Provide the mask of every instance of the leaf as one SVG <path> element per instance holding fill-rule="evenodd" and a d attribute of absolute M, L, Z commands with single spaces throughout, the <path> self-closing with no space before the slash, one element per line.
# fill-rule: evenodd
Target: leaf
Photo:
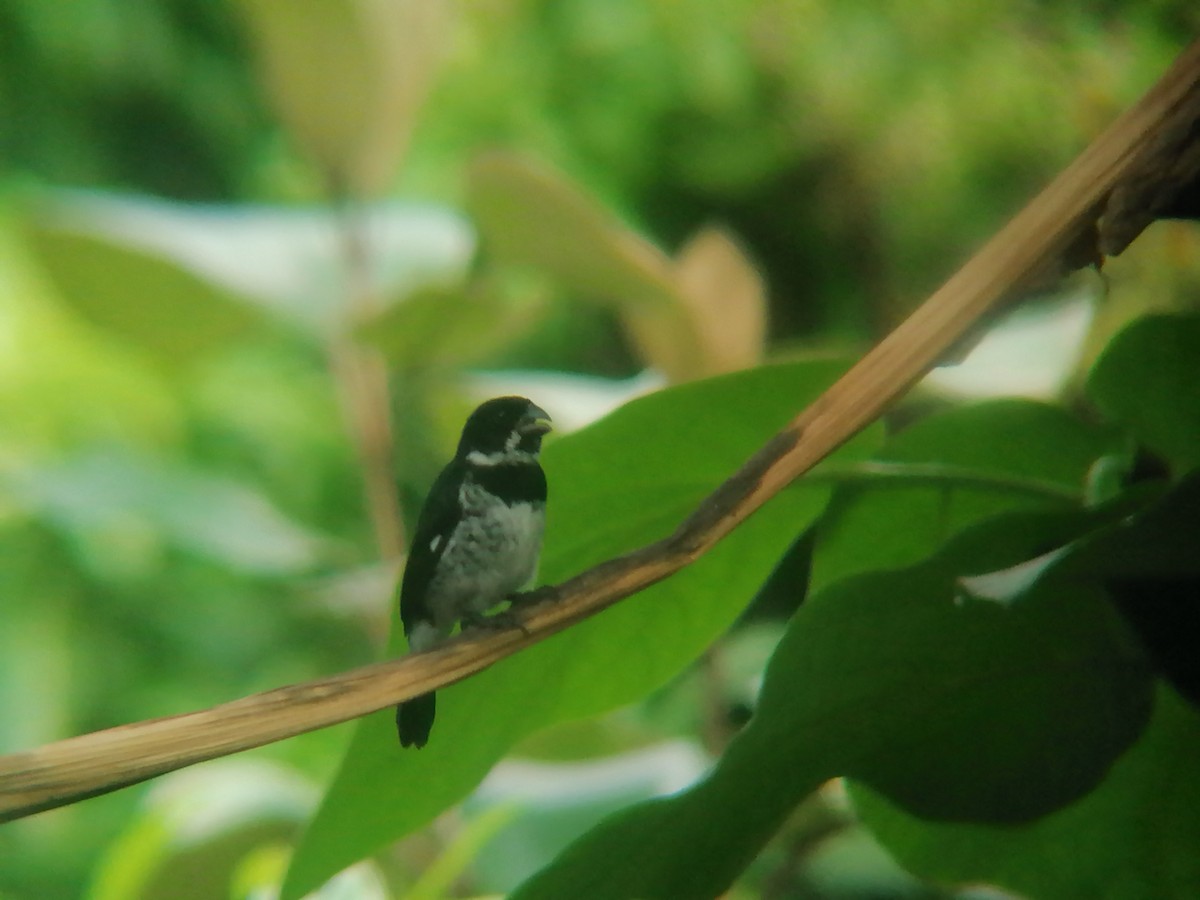
<path fill-rule="evenodd" d="M 1136 745 L 1116 763 L 1106 781 L 1080 801 L 1021 828 L 976 825 L 968 827 L 924 821 L 907 814 L 863 786 L 852 786 L 852 794 L 859 816 L 896 860 L 917 876 L 945 883 L 992 883 L 1019 895 L 1067 900 L 1136 897 L 1189 897 L 1200 883 L 1200 854 L 1195 853 L 1200 829 L 1200 717 L 1167 688 L 1159 690 L 1154 718 Z"/>
<path fill-rule="evenodd" d="M 766 296 L 762 278 L 733 238 L 722 228 L 707 227 L 694 234 L 680 252 L 676 261 L 681 297 L 701 337 L 712 372 L 733 371 L 760 363 L 765 344 L 766 328 Z"/>
<path fill-rule="evenodd" d="M 408 367 L 428 366 L 433 364 L 460 365 L 478 361 L 518 337 L 532 326 L 542 314 L 545 306 L 537 300 L 518 302 L 491 295 L 468 286 L 421 290 L 401 300 L 359 326 L 358 336 L 379 348 L 392 365 Z"/>
<path fill-rule="evenodd" d="M 1200 469 L 1193 471 L 1150 508 L 1119 523 L 1092 539 L 1072 555 L 1072 565 L 1083 574 L 1101 579 L 1120 612 L 1132 626 L 1162 674 L 1181 695 L 1200 708 L 1200 552 Z"/>
<path fill-rule="evenodd" d="M 619 301 L 621 305 L 661 308 L 674 305 L 677 290 L 670 261 L 658 248 L 626 228 L 561 175 L 515 155 L 492 152 L 479 158 L 469 170 L 468 205 L 477 221 L 489 252 L 506 261 L 532 266 L 552 274 L 566 286 L 592 298 Z"/>
<path fill-rule="evenodd" d="M 478 160 L 471 172 L 469 203 L 490 251 L 501 260 L 535 267 L 548 273 L 573 292 L 613 304 L 643 359 L 677 382 L 752 366 L 761 360 L 765 333 L 765 299 L 762 279 L 733 240 L 718 228 L 706 228 L 693 237 L 676 261 L 669 260 L 658 248 L 617 221 L 563 176 L 514 156 L 493 153 Z"/>
<path fill-rule="evenodd" d="M 514 742 L 546 724 L 593 715 L 634 700 L 678 673 L 733 621 L 798 534 L 820 514 L 829 492 L 820 486 L 798 486 L 781 494 L 691 567 L 634 597 L 439 694 L 438 717 L 429 746 L 418 753 L 399 749 L 390 710 L 361 720 L 340 770 L 297 852 L 283 892 L 284 898 L 301 896 L 347 865 L 421 825 L 468 793 Z M 682 386 L 633 401 L 610 416 L 547 447 L 543 458 L 551 491 L 541 580 L 554 583 L 602 560 L 668 534 L 690 509 L 841 372 L 842 363 L 823 362 L 767 367 Z M 872 440 L 868 435 L 842 449 L 842 458 L 861 458 Z M 392 652 L 400 652 L 401 638 L 393 634 Z"/>
<path fill-rule="evenodd" d="M 131 824 L 108 844 L 96 864 L 87 900 L 168 900 L 180 897 L 181 884 L 186 884 L 188 897 L 228 895 L 230 883 L 250 847 L 284 841 L 311 805 L 313 788 L 292 770 L 266 760 L 228 759 L 170 775 L 149 791 Z"/>
<path fill-rule="evenodd" d="M 282 4 L 268 0 L 241 0 L 240 5 L 258 47 L 263 81 L 283 123 L 335 187 L 360 197 L 379 195 L 393 178 L 446 46 L 447 6 L 440 0 L 309 0 L 295 4 Z"/>
<path fill-rule="evenodd" d="M 473 229 L 462 214 L 445 207 L 421 203 L 381 202 L 356 208 L 352 223 L 340 210 L 315 207 L 180 203 L 158 198 L 57 189 L 38 193 L 38 209 L 62 231 L 86 234 L 175 263 L 209 283 L 230 290 L 237 299 L 271 319 L 325 342 L 333 333 L 341 334 L 352 315 L 345 301 L 346 231 L 360 229 L 370 251 L 362 263 L 364 287 L 381 299 L 405 295 L 428 286 L 461 279 L 476 249 Z"/>
<path fill-rule="evenodd" d="M 875 730 L 885 735 L 863 758 L 840 769 L 884 793 L 917 815 L 938 820 L 1013 823 L 1028 822 L 1082 796 L 1102 779 L 1114 760 L 1137 738 L 1150 715 L 1153 685 L 1145 659 L 1096 582 L 1073 578 L 1061 556 L 1029 586 L 1006 604 L 972 596 L 962 586 L 971 550 L 958 544 L 940 555 L 958 575 L 940 582 L 893 580 L 874 600 L 911 613 L 894 621 L 896 636 L 863 642 L 875 661 L 874 678 L 886 682 L 896 696 L 874 708 L 855 747 L 870 747 Z M 1125 512 L 1124 503 L 1099 511 L 1057 521 L 1052 517 L 1006 517 L 974 529 L 966 536 L 985 554 L 1020 548 L 1003 562 L 1006 566 L 1028 558 L 1041 545 L 1059 545 Z"/>
<path fill-rule="evenodd" d="M 718 371 L 709 365 L 699 333 L 686 311 L 676 273 L 669 259 L 655 246 L 619 223 L 564 177 L 513 155 L 494 153 L 481 157 L 471 168 L 469 178 L 469 206 L 477 220 L 487 251 L 506 262 L 535 267 L 553 276 L 560 284 L 590 299 L 607 301 L 617 309 L 644 359 L 677 383 Z"/>
<path fill-rule="evenodd" d="M 1091 372 L 1087 384 L 1087 392 L 1102 412 L 1125 427 L 1141 442 L 1162 455 L 1180 472 L 1200 465 L 1200 316 L 1152 315 L 1137 320 L 1111 341 Z"/>
<path fill-rule="evenodd" d="M 259 491 L 228 478 L 166 465 L 149 458 L 110 453 L 94 453 L 39 469 L 26 467 L 11 476 L 11 487 L 21 504 L 49 522 L 70 532 L 106 532 L 154 536 L 237 571 L 253 574 L 295 573 L 311 570 L 326 548 L 323 538 L 291 521 Z"/>
<path fill-rule="evenodd" d="M 1088 426 L 1059 408 L 1026 400 L 999 400 L 958 408 L 927 417 L 893 437 L 877 458 L 896 462 L 969 467 L 972 471 L 995 476 L 998 486 L 986 489 L 948 476 L 943 486 L 914 478 L 909 486 L 901 480 L 888 487 L 850 486 L 839 491 L 819 530 L 813 568 L 813 590 L 854 573 L 906 566 L 926 557 L 959 530 L 986 517 L 1008 510 L 1062 504 L 1016 488 L 1004 490 L 1005 478 L 1031 478 L 1082 492 L 1092 462 L 1120 445 L 1116 433 Z"/>
<path fill-rule="evenodd" d="M 468 820 L 506 810 L 510 817 L 495 837 L 472 858 L 471 879 L 477 892 L 506 895 L 553 856 L 603 819 L 631 803 L 674 790 L 691 782 L 709 767 L 710 759 L 696 743 L 679 738 L 620 752 L 596 755 L 593 741 L 587 741 L 591 758 L 551 761 L 528 759 L 506 760 L 496 767 L 476 793 L 463 804 L 463 816 Z M 592 728 L 604 728 L 598 722 Z"/>
<path fill-rule="evenodd" d="M 683 793 L 635 806 L 597 828 L 512 895 L 520 900 L 577 896 L 593 898 L 706 898 L 720 895 L 773 834 L 797 802 L 835 774 L 851 773 L 941 817 L 1023 821 L 1059 806 L 1095 785 L 1119 752 L 1135 740 L 1150 709 L 1150 684 L 1141 662 L 1101 594 L 1083 589 L 1049 590 L 1009 607 L 964 595 L 957 583 L 961 560 L 998 565 L 1028 551 L 1030 543 L 1102 522 L 1112 511 L 1063 517 L 1009 516 L 972 529 L 930 562 L 897 572 L 867 574 L 832 585 L 802 606 L 768 667 L 759 709 L 711 775 Z"/>
<path fill-rule="evenodd" d="M 117 334 L 168 363 L 187 361 L 218 348 L 261 322 L 259 315 L 236 295 L 153 252 L 136 249 L 99 237 L 43 225 L 30 225 L 29 239 L 47 272 L 65 300 L 90 322 Z"/>

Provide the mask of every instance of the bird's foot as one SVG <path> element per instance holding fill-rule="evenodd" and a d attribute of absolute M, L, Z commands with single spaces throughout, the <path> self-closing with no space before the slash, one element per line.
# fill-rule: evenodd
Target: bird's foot
<path fill-rule="evenodd" d="M 468 628 L 489 631 L 496 631 L 517 628 L 525 635 L 529 633 L 522 621 L 512 610 L 506 610 L 488 616 L 478 613 L 469 613 L 463 616 L 461 620 L 464 628 Z"/>

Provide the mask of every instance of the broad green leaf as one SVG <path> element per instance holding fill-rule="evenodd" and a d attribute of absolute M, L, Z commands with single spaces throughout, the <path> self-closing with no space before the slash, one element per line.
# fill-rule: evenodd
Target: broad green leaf
<path fill-rule="evenodd" d="M 186 361 L 219 347 L 260 323 L 259 314 L 238 297 L 162 256 L 92 236 L 51 227 L 31 226 L 28 238 L 63 297 L 86 319 L 170 363 Z"/>
<path fill-rule="evenodd" d="M 1141 442 L 1160 454 L 1181 471 L 1200 465 L 1200 316 L 1154 315 L 1137 320 L 1111 341 L 1091 372 L 1087 384 L 1087 392 L 1102 412 L 1123 425 Z"/>
<path fill-rule="evenodd" d="M 1200 882 L 1200 860 L 1195 851 L 1200 834 L 1200 781 L 1195 761 L 1200 751 L 1200 716 L 1169 689 L 1162 687 L 1153 721 L 1137 745 L 1117 762 L 1108 778 L 1092 793 L 1071 806 L 1023 828 L 953 827 L 917 820 L 866 789 L 855 789 L 856 804 L 867 825 L 898 859 L 918 875 L 944 881 L 987 881 L 1030 896 L 1060 898 L 1189 896 Z M 1114 578 L 1195 576 L 1200 570 L 1200 558 L 1195 551 L 1200 534 L 1200 478 L 1194 475 L 1134 516 L 1123 517 L 1081 542 L 1061 566 L 1077 580 L 1111 584 Z M 1187 654 L 1179 657 L 1194 671 L 1194 627 L 1176 626 L 1175 642 Z M 1198 602 L 1193 594 L 1182 602 Z M 1146 641 L 1153 654 L 1154 640 Z"/>
<path fill-rule="evenodd" d="M 468 793 L 514 742 L 544 725 L 594 714 L 632 701 L 674 676 L 730 625 L 794 539 L 821 513 L 828 496 L 827 487 L 801 484 L 782 493 L 692 567 L 601 614 L 439 694 L 438 717 L 429 746 L 420 751 L 400 750 L 390 709 L 361 720 L 339 772 L 297 852 L 283 895 L 297 898 L 349 864 L 423 824 Z M 549 446 L 543 456 L 550 487 L 542 582 L 557 582 L 603 560 L 668 534 L 705 494 L 717 485 L 844 369 L 841 363 L 821 362 L 768 367 L 686 385 L 636 400 L 594 425 Z M 838 453 L 842 459 L 862 458 L 872 441 L 858 439 Z M 401 652 L 401 640 L 394 634 L 391 652 Z"/>
<path fill-rule="evenodd" d="M 896 860 L 918 876 L 946 883 L 991 883 L 1023 896 L 1069 900 L 1146 897 L 1181 898 L 1194 896 L 1200 881 L 1200 769 L 1200 716 L 1165 686 L 1159 691 L 1153 719 L 1137 744 L 1116 763 L 1104 783 L 1081 800 L 1038 821 L 1019 828 L 935 823 L 912 817 L 862 785 L 851 790 L 859 815 Z"/>
<path fill-rule="evenodd" d="M 946 467 L 944 481 L 914 477 L 908 486 L 901 477 L 877 486 L 869 482 L 840 489 L 820 527 L 813 565 L 813 590 L 853 573 L 907 566 L 928 556 L 957 531 L 988 516 L 1008 510 L 1065 505 L 1058 491 L 1077 491 L 1082 501 L 1086 476 L 1095 460 L 1118 447 L 1118 435 L 1086 425 L 1057 407 L 1026 400 L 1000 400 L 950 410 L 930 416 L 892 437 L 877 459 L 901 463 L 920 464 L 923 475 L 941 465 Z M 990 486 L 958 477 L 958 466 L 993 480 Z M 1031 491 L 1027 479 L 1046 484 L 1046 492 Z"/>
<path fill-rule="evenodd" d="M 720 895 L 772 835 L 797 802 L 835 774 L 853 774 L 941 817 L 1021 821 L 1040 815 L 1080 795 L 1100 779 L 1118 753 L 1136 739 L 1149 711 L 1151 685 L 1142 660 L 1101 593 L 1078 586 L 1047 591 L 1007 606 L 963 592 L 958 564 L 970 559 L 972 568 L 1016 563 L 1045 538 L 1057 540 L 1114 514 L 1110 511 L 1067 517 L 1009 516 L 969 530 L 936 558 L 911 569 L 862 575 L 830 586 L 801 607 L 768 668 L 758 711 L 710 776 L 679 795 L 635 806 L 595 829 L 513 895 L 518 898 L 707 898 Z"/>

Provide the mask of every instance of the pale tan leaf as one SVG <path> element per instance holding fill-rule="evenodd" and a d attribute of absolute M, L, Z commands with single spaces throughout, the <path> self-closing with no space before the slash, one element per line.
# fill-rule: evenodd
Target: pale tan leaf
<path fill-rule="evenodd" d="M 398 166 L 447 42 L 448 8 L 443 0 L 300 0 L 291 4 L 272 0 L 238 0 L 257 47 L 262 81 L 283 124 L 336 188 L 359 197 L 377 196 L 386 186 Z"/>
<path fill-rule="evenodd" d="M 695 234 L 679 253 L 676 263 L 681 296 L 687 312 L 700 339 L 705 359 L 706 374 L 714 374 L 753 366 L 761 361 L 764 347 L 767 315 L 764 283 L 759 273 L 739 246 L 725 230 L 717 227 L 706 227 Z"/>

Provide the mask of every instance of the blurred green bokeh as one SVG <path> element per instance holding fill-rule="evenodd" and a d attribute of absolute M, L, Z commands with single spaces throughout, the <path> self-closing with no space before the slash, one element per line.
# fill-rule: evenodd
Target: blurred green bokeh
<path fill-rule="evenodd" d="M 380 489 L 363 462 L 361 413 L 394 423 L 388 451 L 403 521 L 410 523 L 471 402 L 466 371 L 553 371 L 567 398 L 578 381 L 607 392 L 652 366 L 676 382 L 773 359 L 834 355 L 865 348 L 895 323 L 1157 77 L 1200 24 L 1200 11 L 1188 1 L 852 4 L 820 0 L 502 0 L 432 3 L 97 0 L 0 0 L 0 753 L 101 728 L 201 707 L 372 661 L 385 645 L 396 565 L 369 507 Z M 205 811 L 202 782 L 135 788 L 0 828 L 0 898 L 218 897 L 216 885 L 245 884 L 240 897 L 280 877 L 290 842 L 337 763 L 349 730 L 339 727 L 247 753 L 265 800 L 207 843 L 186 832 Z M 1088 354 L 1141 312 L 1196 307 L 1200 246 L 1190 226 L 1161 222 L 1107 269 L 1109 301 L 1093 322 Z M 563 730 L 535 752 L 551 757 L 583 741 L 589 756 L 703 729 L 700 714 L 654 717 L 643 713 Z M 839 881 L 824 862 L 798 880 L 835 896 L 929 896 L 864 850 L 839 850 L 882 870 L 870 885 Z M 435 852 L 419 837 L 346 882 L 363 897 L 409 881 Z M 744 289 L 745 305 L 716 311 L 682 275 L 690 249 Z M 697 691 L 695 672 L 648 700 L 669 710 Z M 164 878 L 159 865 L 220 866 L 213 882 Z M 385 365 L 390 392 L 381 406 L 353 375 Z M 770 649 L 732 650 L 733 667 L 759 665 Z"/>

